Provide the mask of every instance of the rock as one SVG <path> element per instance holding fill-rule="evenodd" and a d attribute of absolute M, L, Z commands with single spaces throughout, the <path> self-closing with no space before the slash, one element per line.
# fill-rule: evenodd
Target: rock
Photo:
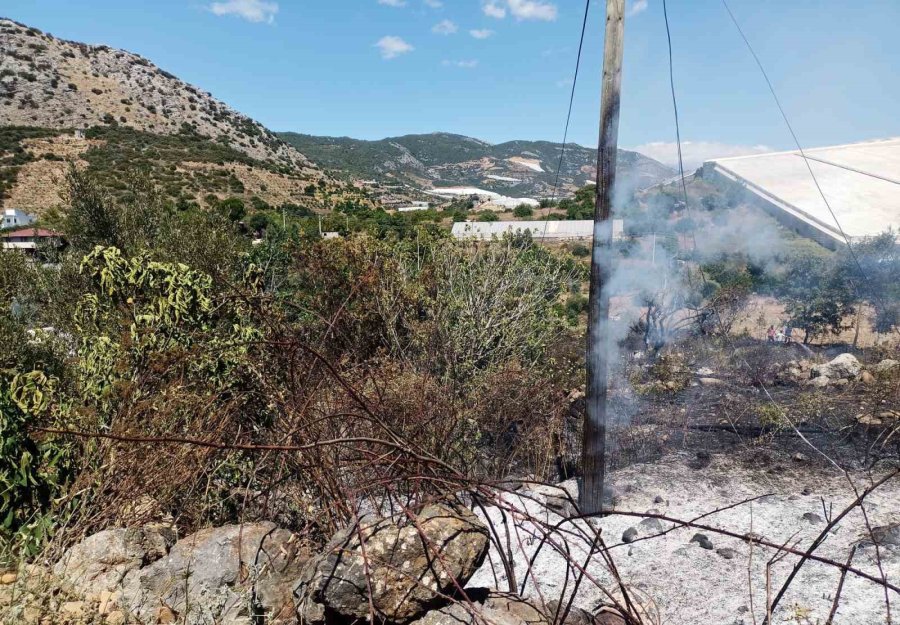
<path fill-rule="evenodd" d="M 106 625 L 124 625 L 126 622 L 126 617 L 124 612 L 116 610 L 112 612 L 107 615 L 105 621 Z"/>
<path fill-rule="evenodd" d="M 655 504 L 660 504 L 665 502 L 665 501 L 662 496 L 657 495 L 654 499 L 653 502 Z"/>
<path fill-rule="evenodd" d="M 566 618 L 562 621 L 562 625 L 594 625 L 594 616 L 588 611 L 574 605 L 570 606 Z M 555 599 L 548 601 L 545 613 L 549 623 L 554 623 L 556 618 L 561 617 L 566 608 L 567 603 Z"/>
<path fill-rule="evenodd" d="M 728 548 L 720 548 L 715 552 L 725 559 L 728 560 L 734 559 L 738 553 L 734 549 Z"/>
<path fill-rule="evenodd" d="M 797 385 L 802 383 L 809 379 L 809 372 L 803 370 L 798 367 L 792 367 L 790 366 L 783 369 L 779 369 L 775 374 L 775 383 L 784 386 L 788 386 Z"/>
<path fill-rule="evenodd" d="M 883 420 L 900 419 L 900 411 L 888 410 L 890 411 L 883 411 L 878 414 L 878 418 Z"/>
<path fill-rule="evenodd" d="M 702 377 L 698 380 L 701 386 L 716 386 L 723 385 L 724 381 L 720 379 L 716 378 L 708 377 Z"/>
<path fill-rule="evenodd" d="M 60 607 L 60 612 L 72 616 L 76 616 L 80 615 L 84 612 L 85 606 L 85 602 L 81 601 L 71 601 L 63 603 Z"/>
<path fill-rule="evenodd" d="M 170 624 L 175 623 L 179 616 L 171 609 L 165 606 L 160 606 L 155 613 L 155 622 L 158 624 Z"/>
<path fill-rule="evenodd" d="M 863 371 L 860 375 L 860 381 L 867 385 L 873 384 L 876 380 L 874 375 L 868 371 Z"/>
<path fill-rule="evenodd" d="M 838 387 L 844 387 L 849 385 L 849 380 L 845 378 L 841 378 L 836 380 L 835 381 L 834 379 L 833 384 Z"/>
<path fill-rule="evenodd" d="M 333 536 L 321 554 L 307 563 L 294 590 L 298 614 L 304 622 L 323 622 L 326 613 L 333 613 L 343 619 L 368 619 L 371 601 L 377 619 L 403 624 L 420 617 L 433 606 L 441 603 L 441 594 L 452 593 L 458 585 L 462 587 L 481 565 L 487 553 L 489 534 L 483 523 L 468 510 L 458 510 L 442 504 L 425 507 L 413 523 L 401 526 L 386 518 L 342 530 Z"/>
<path fill-rule="evenodd" d="M 900 547 L 900 524 L 892 524 L 892 525 L 876 527 L 872 529 L 870 540 L 874 540 L 874 542 L 881 546 L 888 545 L 896 547 Z"/>
<path fill-rule="evenodd" d="M 877 364 L 874 369 L 877 374 L 883 374 L 891 371 L 895 369 L 900 366 L 900 361 L 895 360 L 891 359 L 884 359 Z"/>
<path fill-rule="evenodd" d="M 794 461 L 799 462 L 807 462 L 810 458 L 804 454 L 800 452 L 796 452 L 792 457 Z"/>
<path fill-rule="evenodd" d="M 854 378 L 858 376 L 862 370 L 862 366 L 856 357 L 849 353 L 845 353 L 836 357 L 828 363 L 812 367 L 811 372 L 811 378 L 823 377 L 835 380 L 843 378 Z"/>
<path fill-rule="evenodd" d="M 578 494 L 577 482 L 574 480 L 569 480 L 558 485 L 534 484 L 530 484 L 526 485 L 527 491 L 545 504 L 549 509 L 563 517 L 572 517 L 577 515 L 577 510 L 573 502 L 577 502 Z"/>
<path fill-rule="evenodd" d="M 637 538 L 639 534 L 637 529 L 633 527 L 630 527 L 623 532 L 622 539 L 623 543 L 630 543 L 634 542 Z"/>
<path fill-rule="evenodd" d="M 815 513 L 808 512 L 803 514 L 801 518 L 805 521 L 811 524 L 819 524 L 825 522 L 819 515 Z"/>
<path fill-rule="evenodd" d="M 698 543 L 701 548 L 709 550 L 713 550 L 713 545 L 707 536 L 701 533 L 696 533 L 689 542 L 694 542 Z"/>
<path fill-rule="evenodd" d="M 811 378 L 804 383 L 805 386 L 816 388 L 826 388 L 830 384 L 831 380 L 830 378 L 823 376 L 821 377 Z"/>
<path fill-rule="evenodd" d="M 647 535 L 658 534 L 664 532 L 665 528 L 663 524 L 658 518 L 644 518 L 639 524 L 642 534 Z"/>
<path fill-rule="evenodd" d="M 7 572 L 0 575 L 0 585 L 8 585 L 12 584 L 16 582 L 18 578 L 17 572 Z"/>
<path fill-rule="evenodd" d="M 856 417 L 857 422 L 862 425 L 879 426 L 883 425 L 883 421 L 879 418 L 875 416 L 867 414 L 861 414 Z"/>
<path fill-rule="evenodd" d="M 61 580 L 63 587 L 76 594 L 83 595 L 105 591 L 113 592 L 118 588 L 127 574 L 147 564 L 164 557 L 174 542 L 175 534 L 171 527 L 160 525 L 149 525 L 139 528 L 105 530 L 89 537 L 67 550 L 53 568 L 54 575 Z"/>
<path fill-rule="evenodd" d="M 604 607 L 594 616 L 594 625 L 627 625 L 627 622 L 620 612 L 614 608 Z"/>
<path fill-rule="evenodd" d="M 111 592 L 107 590 L 103 590 L 100 594 L 98 604 L 98 613 L 101 615 L 108 615 L 113 611 L 120 596 L 120 593 L 116 592 Z"/>
<path fill-rule="evenodd" d="M 286 622 L 294 618 L 292 585 L 311 554 L 300 548 L 293 534 L 270 523 L 259 523 L 206 529 L 177 541 L 166 556 L 141 569 L 130 572 L 123 582 L 119 605 L 141 620 L 160 619 L 159 610 L 176 615 L 179 623 L 187 625 L 205 625 L 214 623 L 249 625 L 257 618 L 249 613 L 250 597 L 254 597 L 270 623 Z"/>
<path fill-rule="evenodd" d="M 711 462 L 711 455 L 706 451 L 701 450 L 696 453 L 696 456 L 687 463 L 689 467 L 695 470 L 700 470 L 706 468 Z"/>
<path fill-rule="evenodd" d="M 475 625 L 483 623 L 494 625 L 550 625 L 550 620 L 533 604 L 518 596 L 485 589 L 466 589 L 466 594 L 473 605 L 463 600 L 441 608 L 430 611 L 418 620 L 414 621 L 414 625 Z M 477 619 L 473 614 L 472 608 L 478 612 Z"/>
<path fill-rule="evenodd" d="M 715 375 L 715 371 L 708 367 L 704 367 L 699 369 L 695 372 L 697 376 L 703 377 L 707 377 Z"/>

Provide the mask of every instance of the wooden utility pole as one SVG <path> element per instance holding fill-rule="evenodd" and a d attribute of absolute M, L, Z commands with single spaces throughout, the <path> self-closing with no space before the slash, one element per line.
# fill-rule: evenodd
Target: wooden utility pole
<path fill-rule="evenodd" d="M 617 144 L 624 34 L 624 0 L 607 0 L 601 111 L 592 256 L 591 268 L 586 359 L 586 415 L 583 430 L 582 470 L 583 480 L 580 496 L 581 513 L 593 514 L 602 511 L 605 475 L 608 361 L 609 353 L 609 293 L 607 288 L 611 274 L 612 252 L 612 204 L 616 170 Z"/>

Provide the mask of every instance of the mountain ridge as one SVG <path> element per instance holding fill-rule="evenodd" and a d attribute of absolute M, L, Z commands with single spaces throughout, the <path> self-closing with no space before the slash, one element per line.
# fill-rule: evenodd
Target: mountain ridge
<path fill-rule="evenodd" d="M 235 110 L 209 93 L 182 80 L 141 55 L 103 45 L 93 45 L 57 38 L 38 29 L 0 16 L 0 47 L 5 52 L 0 59 L 0 115 L 4 125 L 67 129 L 86 129 L 94 126 L 122 124 L 135 129 L 165 135 L 177 134 L 187 127 L 197 134 L 229 145 L 255 159 L 293 167 L 309 166 L 308 160 L 294 148 L 287 145 L 259 122 Z"/>
<path fill-rule="evenodd" d="M 518 139 L 495 144 L 464 135 L 442 132 L 403 135 L 376 140 L 363 140 L 350 137 L 330 137 L 291 132 L 276 132 L 277 136 L 295 147 L 322 168 L 342 172 L 355 178 L 397 182 L 425 189 L 440 186 L 454 185 L 475 186 L 510 195 L 550 196 L 556 188 L 556 172 L 562 145 L 551 141 Z M 621 182 L 635 190 L 651 186 L 673 175 L 674 170 L 637 152 L 618 150 Z M 594 180 L 596 151 L 573 143 L 567 143 L 559 179 L 559 190 L 564 193 L 570 193 Z"/>

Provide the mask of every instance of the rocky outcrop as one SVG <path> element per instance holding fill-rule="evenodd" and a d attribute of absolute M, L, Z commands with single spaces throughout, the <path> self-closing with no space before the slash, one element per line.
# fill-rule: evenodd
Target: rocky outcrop
<path fill-rule="evenodd" d="M 823 377 L 830 380 L 849 379 L 855 378 L 862 372 L 862 366 L 856 357 L 849 353 L 845 353 L 838 356 L 831 361 L 825 364 L 813 366 L 811 369 L 811 378 L 816 378 Z"/>
<path fill-rule="evenodd" d="M 810 379 L 810 375 L 811 363 L 807 360 L 792 360 L 786 363 L 775 365 L 774 377 L 775 383 L 784 386 L 794 386 L 802 384 Z"/>
<path fill-rule="evenodd" d="M 424 617 L 415 621 L 415 625 L 476 625 L 476 623 L 490 623 L 494 625 L 550 625 L 551 621 L 532 603 L 518 596 L 485 589 L 466 589 L 466 598 L 445 607 L 428 612 Z"/>
<path fill-rule="evenodd" d="M 175 534 L 171 527 L 163 525 L 149 525 L 139 528 L 117 529 L 106 530 L 91 536 L 69 549 L 53 568 L 53 573 L 70 592 L 82 595 L 98 594 L 104 591 L 112 592 L 118 589 L 126 575 L 164 557 L 175 541 Z"/>
<path fill-rule="evenodd" d="M 67 551 L 52 570 L 67 592 L 84 599 L 83 605 L 97 604 L 99 614 L 114 616 L 119 614 L 142 623 L 180 623 L 186 625 L 251 625 L 263 618 L 271 624 L 296 622 L 292 588 L 310 554 L 295 535 L 268 522 L 206 529 L 175 542 L 173 528 L 159 524 L 133 529 L 111 529 L 91 536 Z"/>
<path fill-rule="evenodd" d="M 209 94 L 186 83 L 142 57 L 127 51 L 63 40 L 11 20 L 0 18 L 0 47 L 4 52 L 0 61 L 3 71 L 0 77 L 0 99 L 7 124 L 56 128 L 88 128 L 96 125 L 116 123 L 159 134 L 174 134 L 187 125 L 203 136 L 224 141 L 255 159 L 296 167 L 309 166 L 307 159 L 256 121 L 235 111 Z"/>
<path fill-rule="evenodd" d="M 177 542 L 165 557 L 142 569 L 130 573 L 123 582 L 121 602 L 128 612 L 145 621 L 161 620 L 160 614 L 172 615 L 181 623 L 204 625 L 222 624 L 241 625 L 253 623 L 255 618 L 266 615 L 269 622 L 285 622 L 292 617 L 292 601 L 290 587 L 310 555 L 297 547 L 293 534 L 268 522 L 249 525 L 235 525 L 202 530 Z"/>
<path fill-rule="evenodd" d="M 427 506 L 414 520 L 403 525 L 388 519 L 364 519 L 357 525 L 338 532 L 330 541 L 322 553 L 307 564 L 294 591 L 300 621 L 306 623 L 325 623 L 368 618 L 373 610 L 376 620 L 407 623 L 448 602 L 447 597 L 461 589 L 482 563 L 488 548 L 488 529 L 471 512 L 442 505 Z"/>

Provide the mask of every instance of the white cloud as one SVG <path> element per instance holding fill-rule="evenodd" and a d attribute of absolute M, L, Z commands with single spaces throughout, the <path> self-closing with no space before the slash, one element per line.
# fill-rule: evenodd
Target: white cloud
<path fill-rule="evenodd" d="M 518 20 L 531 20 L 554 21 L 557 17 L 557 9 L 556 5 L 550 3 L 533 0 L 507 0 L 510 13 Z"/>
<path fill-rule="evenodd" d="M 413 51 L 414 47 L 399 37 L 395 36 L 385 36 L 378 41 L 375 45 L 380 51 L 382 58 L 388 60 Z"/>
<path fill-rule="evenodd" d="M 689 172 L 697 168 L 706 160 L 752 154 L 771 152 L 772 149 L 764 145 L 751 146 L 702 141 L 682 141 L 682 154 L 685 171 Z M 652 142 L 632 148 L 638 152 L 672 167 L 678 167 L 677 144 L 673 142 Z"/>
<path fill-rule="evenodd" d="M 488 29 L 474 29 L 469 31 L 471 36 L 476 39 L 483 40 L 488 38 L 495 34 L 495 31 Z"/>
<path fill-rule="evenodd" d="M 406 0 L 378 0 L 378 4 L 394 7 L 402 7 L 406 5 Z"/>
<path fill-rule="evenodd" d="M 270 2 L 262 0 L 226 0 L 224 1 L 211 3 L 207 8 L 214 14 L 220 16 L 231 15 L 240 17 L 249 21 L 258 23 L 262 22 L 273 23 L 275 16 L 279 10 L 279 6 L 277 2 Z"/>
<path fill-rule="evenodd" d="M 485 15 L 498 19 L 502 19 L 506 17 L 506 9 L 501 5 L 493 1 L 490 1 L 482 5 L 482 9 Z"/>
<path fill-rule="evenodd" d="M 633 17 L 647 10 L 648 6 L 648 0 L 633 0 L 626 11 L 626 17 Z"/>
<path fill-rule="evenodd" d="M 458 30 L 458 26 L 452 21 L 448 19 L 442 21 L 437 24 L 432 28 L 432 32 L 443 35 L 448 35 L 455 34 Z"/>
<path fill-rule="evenodd" d="M 424 0 L 424 3 L 429 7 L 434 9 L 438 9 L 443 7 L 443 2 L 440 1 L 442 0 Z"/>
<path fill-rule="evenodd" d="M 441 65 L 455 67 L 467 69 L 471 69 L 477 67 L 480 61 L 472 59 L 474 60 L 460 60 L 456 61 L 444 60 Z"/>

